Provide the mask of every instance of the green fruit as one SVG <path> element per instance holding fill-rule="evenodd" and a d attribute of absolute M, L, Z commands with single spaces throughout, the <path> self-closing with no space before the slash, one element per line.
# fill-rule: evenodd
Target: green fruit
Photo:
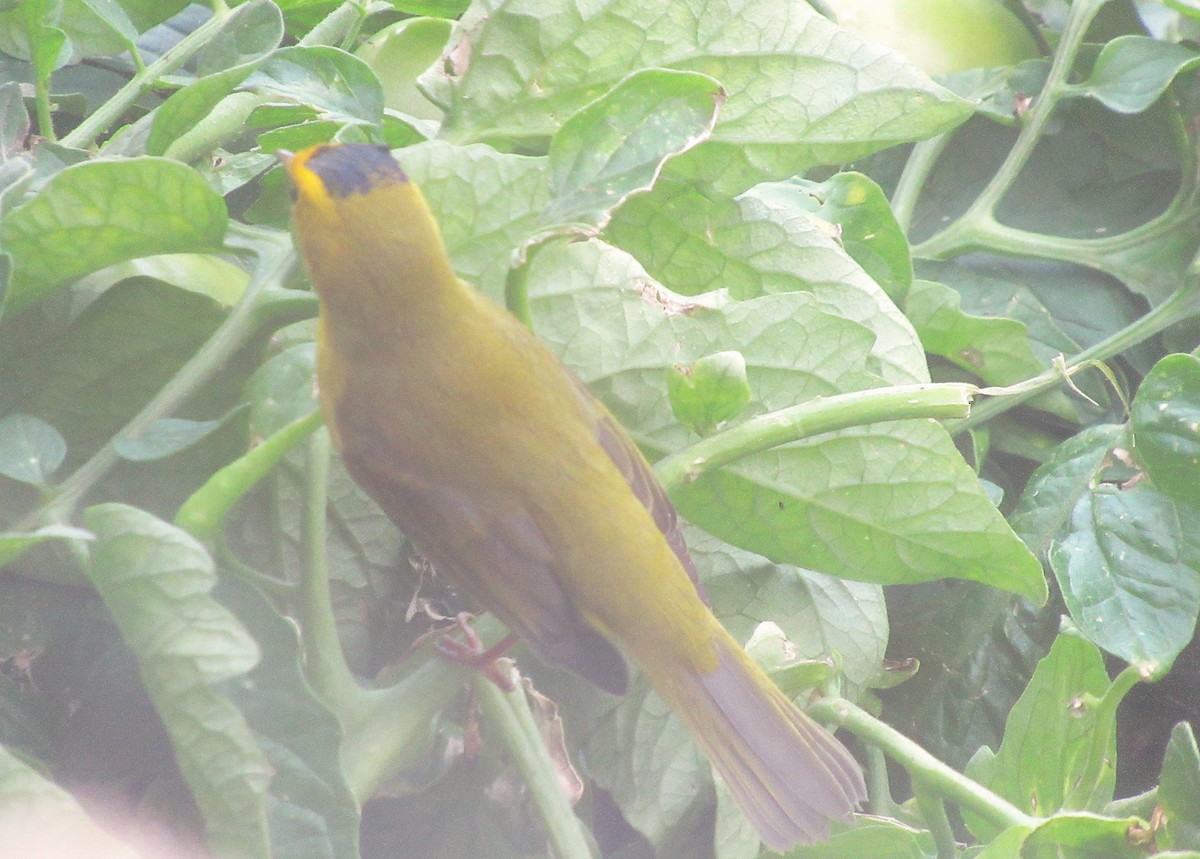
<path fill-rule="evenodd" d="M 822 0 L 823 4 L 834 12 L 840 25 L 868 40 L 887 46 L 902 54 L 930 75 L 942 75 L 971 68 L 1009 66 L 1040 55 L 1037 44 L 1023 23 L 997 0 Z"/>

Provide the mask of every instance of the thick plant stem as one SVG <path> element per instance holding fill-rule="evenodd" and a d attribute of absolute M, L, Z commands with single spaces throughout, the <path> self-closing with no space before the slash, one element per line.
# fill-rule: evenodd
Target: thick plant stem
<path fill-rule="evenodd" d="M 928 790 L 970 811 L 1001 829 L 1017 826 L 1035 829 L 1042 821 L 1021 811 L 1002 797 L 946 765 L 910 739 L 855 705 L 841 698 L 823 698 L 811 706 L 808 712 L 820 721 L 833 723 L 850 730 L 865 741 L 878 747 L 903 766 Z"/>
<path fill-rule="evenodd" d="M 579 820 L 568 801 L 529 707 L 524 688 L 520 683 L 512 691 L 504 692 L 482 674 L 476 674 L 474 688 L 480 701 L 485 727 L 499 732 L 520 773 L 538 809 L 554 852 L 558 859 L 591 859 L 592 855 Z"/>
<path fill-rule="evenodd" d="M 822 398 L 752 418 L 743 423 L 699 441 L 659 462 L 655 469 L 664 486 L 669 490 L 746 456 L 789 442 L 827 432 L 875 422 L 912 418 L 952 419 L 969 415 L 971 398 L 977 387 L 968 384 L 944 383 L 899 386 L 866 390 Z"/>

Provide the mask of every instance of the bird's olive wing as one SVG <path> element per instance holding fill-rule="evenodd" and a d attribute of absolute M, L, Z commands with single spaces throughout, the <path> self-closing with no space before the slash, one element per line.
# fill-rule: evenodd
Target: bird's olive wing
<path fill-rule="evenodd" d="M 629 435 L 610 412 L 576 377 L 572 377 L 594 418 L 598 441 L 621 473 L 637 498 L 650 513 L 692 581 L 701 597 L 707 604 L 707 599 L 685 541 L 677 512 L 650 465 Z"/>

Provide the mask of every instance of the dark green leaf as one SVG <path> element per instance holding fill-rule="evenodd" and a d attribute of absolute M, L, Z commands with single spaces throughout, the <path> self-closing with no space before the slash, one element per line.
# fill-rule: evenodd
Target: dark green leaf
<path fill-rule="evenodd" d="M 1126 434 L 1122 426 L 1105 424 L 1091 427 L 1068 440 L 1055 449 L 1051 458 L 1030 477 L 1024 493 L 1010 519 L 1014 529 L 1038 556 L 1044 558 L 1051 544 L 1069 529 L 1072 512 L 1081 498 L 1092 490 L 1111 449 L 1123 441 Z"/>
<path fill-rule="evenodd" d="M 114 440 L 114 448 L 123 459 L 134 461 L 149 461 L 163 458 L 191 446 L 208 436 L 228 419 L 229 415 L 220 420 L 198 421 L 174 418 L 164 418 L 157 421 L 136 439 L 121 437 Z"/>
<path fill-rule="evenodd" d="M 1144 36 L 1129 35 L 1119 37 L 1105 44 L 1096 60 L 1088 79 L 1074 87 L 1076 91 L 1096 99 L 1115 112 L 1130 114 L 1142 112 L 1158 99 L 1175 78 L 1200 64 L 1200 58 L 1195 51 L 1181 44 L 1175 44 Z"/>
<path fill-rule="evenodd" d="M 1183 501 L 1196 499 L 1197 488 L 1200 484 L 1200 359 L 1192 355 L 1176 354 L 1162 359 L 1143 381 L 1134 400 L 1130 418 L 1136 455 L 1155 485 L 1168 495 Z"/>
<path fill-rule="evenodd" d="M 1052 542 L 1047 555 L 1073 619 L 1090 639 L 1109 652 L 1141 667 L 1146 676 L 1157 676 L 1167 671 L 1180 651 L 1191 639 L 1200 606 L 1200 571 L 1189 564 L 1179 510 L 1166 496 L 1140 485 L 1123 491 L 1105 483 L 1079 499 L 1073 510 L 1069 534 Z"/>

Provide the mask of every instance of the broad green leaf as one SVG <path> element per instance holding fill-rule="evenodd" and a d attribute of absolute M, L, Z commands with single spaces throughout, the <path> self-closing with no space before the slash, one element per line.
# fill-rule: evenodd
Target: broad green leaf
<path fill-rule="evenodd" d="M 1167 849 L 1188 850 L 1200 850 L 1200 753 L 1191 727 L 1186 721 L 1174 725 L 1164 756 L 1158 795 L 1165 814 L 1164 832 L 1159 833 L 1159 845 Z"/>
<path fill-rule="evenodd" d="M 745 357 L 735 349 L 705 356 L 688 364 L 676 364 L 668 369 L 667 388 L 673 413 L 677 419 L 699 435 L 705 435 L 736 416 L 750 401 L 752 395 L 746 376 Z"/>
<path fill-rule="evenodd" d="M 913 279 L 913 268 L 908 241 L 879 185 L 861 173 L 843 171 L 820 183 L 806 180 L 762 184 L 755 192 L 764 199 L 773 198 L 809 212 L 835 226 L 835 237 L 848 253 L 897 304 L 902 305 Z"/>
<path fill-rule="evenodd" d="M 359 807 L 346 785 L 339 755 L 344 733 L 336 718 L 309 686 L 303 672 L 304 659 L 295 623 L 277 612 L 260 592 L 235 578 L 222 582 L 213 595 L 241 621 L 261 650 L 261 660 L 244 677 L 224 683 L 224 691 L 241 714 L 270 763 L 272 778 L 267 812 L 273 856 L 292 856 L 298 859 L 359 859 L 358 842 Z"/>
<path fill-rule="evenodd" d="M 1008 385 L 1037 375 L 1045 369 L 1030 347 L 1028 330 L 1022 322 L 1009 318 L 974 315 L 962 310 L 960 294 L 947 286 L 927 280 L 915 280 L 903 306 L 906 314 L 912 322 L 927 352 L 940 356 L 991 385 Z"/>
<path fill-rule="evenodd" d="M 0 533 L 0 566 L 6 565 L 31 548 L 47 540 L 89 540 L 93 537 L 88 531 L 64 525 L 49 525 L 27 533 Z"/>
<path fill-rule="evenodd" d="M 60 23 L 73 48 L 74 60 L 118 54 L 133 48 L 139 34 L 119 0 L 63 0 Z"/>
<path fill-rule="evenodd" d="M 58 786 L 20 757 L 0 745 L 0 843 L 9 856 L 101 856 L 105 859 L 135 859 L 140 854 L 131 846 L 124 844 L 92 818 L 64 788 Z"/>
<path fill-rule="evenodd" d="M 378 78 L 362 60 L 336 48 L 321 46 L 292 46 L 274 51 L 245 82 L 245 87 L 269 95 L 280 96 L 289 101 L 309 108 L 312 115 L 350 125 L 364 124 L 372 126 L 380 124 L 383 115 L 384 97 Z"/>
<path fill-rule="evenodd" d="M 1008 716 L 1003 741 L 995 754 L 985 747 L 969 764 L 965 773 L 1031 815 L 1048 816 L 1060 810 L 1085 807 L 1099 799 L 1100 806 L 1111 796 L 1115 775 L 1115 749 L 1113 725 L 1099 723 L 1096 708 L 1084 701 L 1101 696 L 1110 685 L 1100 652 L 1091 643 L 1074 636 L 1060 635 L 1046 657 L 1040 661 L 1027 687 Z M 969 829 L 981 840 L 989 840 L 999 833 L 993 825 L 973 815 L 963 813 Z M 1094 747 L 1099 739 L 1105 744 L 1098 755 Z M 1093 771 L 1093 761 L 1102 761 L 1098 771 Z"/>
<path fill-rule="evenodd" d="M 239 7 L 231 14 L 218 35 L 196 61 L 200 79 L 175 93 L 156 110 L 145 150 L 149 155 L 163 155 L 172 143 L 202 120 L 278 46 L 283 36 L 283 21 L 277 6 L 267 0 L 255 0 Z"/>
<path fill-rule="evenodd" d="M 0 402 L 17 403 L 54 425 L 68 440 L 72 456 L 87 455 L 108 440 L 161 388 L 207 339 L 224 318 L 224 312 L 211 299 L 146 279 L 134 279 L 113 287 L 85 309 L 73 325 L 25 354 L 21 362 L 0 366 Z"/>
<path fill-rule="evenodd" d="M 780 561 L 844 577 L 890 583 L 923 581 L 950 576 L 975 579 L 1043 601 L 1046 587 L 1040 567 L 996 511 L 944 431 L 933 422 L 909 421 L 868 426 L 813 438 L 761 453 L 679 488 L 673 496 L 683 516 L 728 542 Z M 754 400 L 744 413 L 747 417 L 842 391 L 860 390 L 879 385 L 872 347 L 879 344 L 861 325 L 831 313 L 806 292 L 784 292 L 735 303 L 717 294 L 693 303 L 650 284 L 642 268 L 610 247 L 593 242 L 546 248 L 534 261 L 530 279 L 535 328 L 608 405 L 653 457 L 676 451 L 695 439 L 673 419 L 665 392 L 664 368 L 734 347 L 744 355 Z"/>
<path fill-rule="evenodd" d="M 224 682 L 247 674 L 260 659 L 259 648 L 236 618 L 209 594 L 217 581 L 212 560 L 202 546 L 185 533 L 141 510 L 118 504 L 100 504 L 85 511 L 84 522 L 98 537 L 93 551 L 91 578 L 138 661 L 142 678 L 171 738 L 178 764 L 203 818 L 209 846 L 218 857 L 268 857 L 267 798 L 273 770 L 246 721 L 220 687 Z"/>
<path fill-rule="evenodd" d="M 40 299 L 58 285 L 113 263 L 153 254 L 212 251 L 219 248 L 228 222 L 224 202 L 193 169 L 169 160 L 146 157 L 83 163 L 65 169 L 52 178 L 33 198 L 7 214 L 0 226 L 0 243 L 13 258 L 14 268 L 7 309 L 11 312 Z"/>
<path fill-rule="evenodd" d="M 1200 606 L 1200 571 L 1189 563 L 1180 512 L 1167 497 L 1142 485 L 1123 490 L 1105 483 L 1079 499 L 1074 508 L 1068 534 L 1052 542 L 1047 555 L 1073 619 L 1091 640 L 1111 653 L 1142 668 L 1147 676 L 1157 676 L 1168 671 L 1176 656 L 1191 640 Z"/>
<path fill-rule="evenodd" d="M 1052 542 L 1068 531 L 1072 514 L 1080 499 L 1090 492 L 1095 484 L 1112 448 L 1120 444 L 1126 436 L 1124 426 L 1104 424 L 1088 428 L 1055 448 L 1052 457 L 1031 476 L 1010 520 L 1015 531 L 1038 556 L 1044 558 Z"/>
<path fill-rule="evenodd" d="M 1130 417 L 1136 456 L 1143 465 L 1154 484 L 1166 494 L 1181 501 L 1195 501 L 1200 481 L 1200 358 L 1185 354 L 1175 354 L 1163 358 L 1144 379 L 1135 397 Z"/>
<path fill-rule="evenodd" d="M 877 284 L 857 264 L 831 234 L 829 224 L 767 190 L 755 188 L 735 200 L 715 200 L 670 184 L 631 200 L 616 213 L 604 237 L 635 257 L 657 281 L 679 294 L 694 295 L 723 288 L 737 300 L 786 291 L 811 292 L 822 309 L 866 326 L 875 334 L 870 369 L 892 385 L 929 381 L 924 355 L 909 323 Z"/>
<path fill-rule="evenodd" d="M 980 849 L 978 853 L 971 855 L 971 859 L 1020 859 L 1022 847 L 1031 831 L 1028 827 L 1015 826 L 1005 830 Z"/>
<path fill-rule="evenodd" d="M 551 201 L 541 218 L 548 227 L 580 225 L 590 234 L 607 224 L 613 210 L 633 194 L 650 190 L 668 158 L 682 154 L 709 136 L 726 95 L 718 81 L 698 73 L 653 69 L 635 72 L 568 119 L 552 139 L 549 150 Z"/>
<path fill-rule="evenodd" d="M 15 480 L 35 486 L 45 487 L 66 456 L 67 446 L 62 436 L 53 426 L 34 416 L 25 414 L 10 414 L 0 420 L 0 474 Z"/>
<path fill-rule="evenodd" d="M 1119 36 L 1105 44 L 1095 62 L 1087 80 L 1073 86 L 1070 90 L 1094 98 L 1115 112 L 1130 114 L 1143 112 L 1160 97 L 1175 78 L 1200 64 L 1200 55 L 1184 45 L 1138 35 Z"/>
<path fill-rule="evenodd" d="M 569 115 L 605 92 L 631 72 L 651 67 L 696 71 L 717 79 L 731 95 L 711 140 L 681 160 L 681 170 L 718 182 L 733 194 L 763 179 L 787 177 L 815 164 L 844 162 L 884 147 L 946 131 L 969 116 L 970 107 L 895 54 L 841 30 L 804 4 L 781 0 L 713 4 L 697 0 L 674 3 L 668 15 L 659 6 L 626 0 L 609 0 L 588 6 L 569 0 L 536 4 L 537 27 L 530 26 L 531 7 L 519 0 L 491 0 L 475 4 L 458 24 L 444 61 L 421 78 L 429 96 L 446 110 L 448 138 L 457 142 L 518 141 L 527 149 L 552 135 Z"/>
<path fill-rule="evenodd" d="M 439 224 L 456 272 L 467 281 L 500 301 L 513 250 L 539 230 L 541 213 L 550 201 L 548 159 L 500 154 L 490 147 L 481 145 L 458 147 L 439 141 L 432 141 L 400 151 L 397 156 L 405 170 L 421 188 Z"/>

